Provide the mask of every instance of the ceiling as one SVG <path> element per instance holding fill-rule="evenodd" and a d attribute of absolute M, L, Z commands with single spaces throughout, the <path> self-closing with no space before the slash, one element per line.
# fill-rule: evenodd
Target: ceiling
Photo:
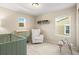
<path fill-rule="evenodd" d="M 33 7 L 31 3 L 0 3 L 0 7 L 6 8 L 11 10 L 19 12 L 24 13 L 35 16 L 45 13 L 52 11 L 62 10 L 63 9 L 71 7 L 75 5 L 74 3 L 38 3 L 41 5 L 37 8 Z"/>

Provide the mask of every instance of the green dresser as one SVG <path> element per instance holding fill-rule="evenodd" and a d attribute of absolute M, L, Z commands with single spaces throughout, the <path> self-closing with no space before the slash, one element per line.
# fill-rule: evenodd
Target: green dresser
<path fill-rule="evenodd" d="M 21 37 L 15 36 L 17 35 L 9 34 L 1 34 L 0 37 L 0 55 L 26 55 L 26 39 L 25 39 Z"/>
<path fill-rule="evenodd" d="M 31 37 L 31 32 L 29 31 L 22 31 L 18 32 L 15 32 L 16 36 L 17 34 L 18 36 L 23 38 L 26 39 L 27 42 L 29 42 Z"/>

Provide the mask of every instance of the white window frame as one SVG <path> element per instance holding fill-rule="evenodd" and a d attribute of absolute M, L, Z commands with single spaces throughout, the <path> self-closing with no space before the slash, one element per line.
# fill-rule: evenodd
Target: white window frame
<path fill-rule="evenodd" d="M 70 36 L 71 30 L 70 32 L 71 28 L 70 30 L 70 24 L 65 24 L 64 27 L 64 33 L 66 36 Z M 66 33 L 67 28 L 65 27 L 69 26 L 69 33 Z"/>
<path fill-rule="evenodd" d="M 70 26 L 70 31 L 69 35 L 65 35 L 57 34 L 56 31 L 56 19 L 59 17 L 55 17 L 55 35 L 58 36 L 64 36 L 71 37 L 71 16 L 61 16 L 64 17 L 69 17 L 69 20 L 70 24 L 65 24 Z M 65 32 L 65 30 L 63 31 Z M 65 34 L 67 33 L 63 33 Z"/>

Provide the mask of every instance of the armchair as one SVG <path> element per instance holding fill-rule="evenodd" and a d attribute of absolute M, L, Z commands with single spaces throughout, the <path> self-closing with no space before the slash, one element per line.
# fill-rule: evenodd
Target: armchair
<path fill-rule="evenodd" d="M 32 43 L 42 43 L 43 41 L 44 36 L 41 34 L 40 33 L 40 29 L 32 29 Z"/>

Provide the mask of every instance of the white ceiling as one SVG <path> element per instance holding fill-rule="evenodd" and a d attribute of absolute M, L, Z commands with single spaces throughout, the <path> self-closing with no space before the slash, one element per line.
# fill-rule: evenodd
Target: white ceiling
<path fill-rule="evenodd" d="M 52 11 L 62 10 L 60 9 L 62 9 L 71 7 L 75 5 L 74 3 L 38 3 L 41 5 L 37 8 L 34 8 L 31 3 L 3 3 L 1 4 L 0 2 L 0 7 L 6 8 L 11 10 L 20 12 L 28 14 L 35 16 L 45 13 Z"/>

